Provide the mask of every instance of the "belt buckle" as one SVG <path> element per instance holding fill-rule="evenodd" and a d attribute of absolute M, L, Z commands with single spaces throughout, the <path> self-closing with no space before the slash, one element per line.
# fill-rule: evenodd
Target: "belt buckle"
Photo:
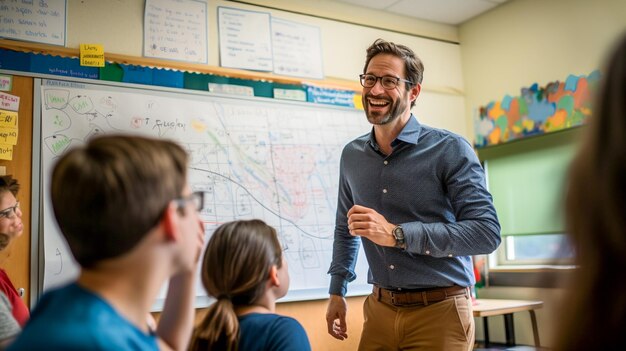
<path fill-rule="evenodd" d="M 408 302 L 404 293 L 400 292 L 389 291 L 391 299 L 391 304 L 397 307 L 400 307 L 410 305 Z"/>
<path fill-rule="evenodd" d="M 393 291 L 389 291 L 391 299 L 391 304 L 395 306 L 397 306 L 396 301 L 396 295 Z"/>

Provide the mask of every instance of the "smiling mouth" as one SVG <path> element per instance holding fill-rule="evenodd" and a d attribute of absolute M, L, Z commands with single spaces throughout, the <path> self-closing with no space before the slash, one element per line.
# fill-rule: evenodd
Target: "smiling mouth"
<path fill-rule="evenodd" d="M 384 107 L 390 104 L 390 102 L 386 100 L 381 99 L 377 99 L 369 98 L 367 99 L 370 106 L 375 107 Z"/>

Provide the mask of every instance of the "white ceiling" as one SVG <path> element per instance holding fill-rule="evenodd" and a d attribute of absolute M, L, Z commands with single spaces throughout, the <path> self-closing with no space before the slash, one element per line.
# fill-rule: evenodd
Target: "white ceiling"
<path fill-rule="evenodd" d="M 509 0 L 331 0 L 333 1 L 352 4 L 391 13 L 391 14 L 407 16 L 429 21 L 453 25 L 458 25 Z"/>

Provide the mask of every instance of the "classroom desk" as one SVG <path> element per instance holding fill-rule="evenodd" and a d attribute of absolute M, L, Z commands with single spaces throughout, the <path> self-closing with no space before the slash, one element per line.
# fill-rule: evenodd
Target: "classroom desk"
<path fill-rule="evenodd" d="M 543 306 L 543 301 L 514 300 L 494 299 L 476 299 L 473 308 L 473 313 L 474 317 L 482 317 L 483 319 L 485 342 L 485 347 L 489 347 L 490 342 L 489 338 L 488 321 L 488 317 L 493 316 L 502 315 L 504 318 L 506 341 L 506 346 L 513 346 L 516 344 L 515 339 L 513 313 L 523 311 L 529 311 L 531 317 L 535 346 L 540 347 L 540 343 L 536 318 L 535 311 Z"/>

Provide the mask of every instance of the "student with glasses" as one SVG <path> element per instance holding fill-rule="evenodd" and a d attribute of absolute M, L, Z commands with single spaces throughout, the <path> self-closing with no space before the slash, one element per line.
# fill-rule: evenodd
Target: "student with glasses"
<path fill-rule="evenodd" d="M 341 158 L 338 201 L 333 256 L 330 268 L 330 296 L 326 318 L 329 335 L 341 340 L 347 338 L 345 295 L 348 283 L 355 279 L 355 266 L 359 246 L 362 242 L 369 267 L 368 280 L 374 287 L 364 304 L 364 323 L 359 350 L 471 350 L 474 343 L 474 325 L 469 287 L 474 284 L 471 256 L 493 252 L 500 243 L 500 228 L 490 194 L 486 189 L 484 172 L 470 144 L 463 138 L 450 132 L 420 124 L 411 111 L 420 92 L 424 67 L 421 61 L 410 48 L 378 39 L 368 48 L 364 71 L 359 80 L 363 86 L 362 99 L 366 117 L 373 126 L 371 132 L 354 140 L 344 148 Z"/>
<path fill-rule="evenodd" d="M 194 276 L 204 239 L 203 227 L 198 212 L 203 206 L 202 193 L 192 193 L 187 183 L 188 156 L 180 146 L 170 141 L 134 136 L 111 135 L 93 138 L 85 145 L 71 149 L 58 160 L 51 175 L 51 201 L 56 219 L 74 257 L 81 269 L 77 280 L 65 286 L 46 292 L 37 303 L 25 328 L 9 350 L 183 350 L 187 348 L 193 325 Z M 162 315 L 156 330 L 150 327 L 147 316 L 163 284 L 170 281 Z"/>
<path fill-rule="evenodd" d="M 4 269 L 0 269 L 0 349 L 16 336 L 29 318 L 29 311 L 26 305 L 18 293 Z M 17 180 L 10 175 L 0 176 L 0 251 L 5 250 L 12 240 L 22 235 L 23 231 L 22 212 L 19 206 L 19 202 L 16 197 L 19 191 L 20 186 Z"/>
<path fill-rule="evenodd" d="M 204 256 L 201 271 L 203 284 L 208 294 L 216 300 L 209 308 L 204 318 L 194 332 L 189 351 L 227 350 L 234 351 L 304 351 L 311 350 L 306 332 L 295 319 L 275 314 L 275 302 L 287 293 L 289 286 L 289 279 L 287 263 L 281 248 L 275 229 L 260 220 L 242 220 L 222 224 L 214 233 L 208 243 Z"/>

